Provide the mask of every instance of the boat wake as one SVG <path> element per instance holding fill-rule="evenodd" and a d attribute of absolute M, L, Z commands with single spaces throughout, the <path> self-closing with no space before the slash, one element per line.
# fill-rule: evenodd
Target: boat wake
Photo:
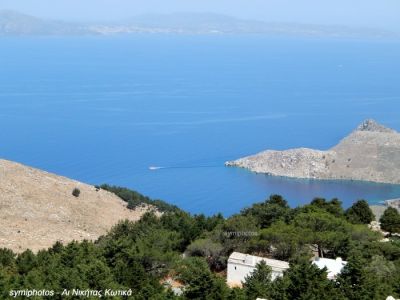
<path fill-rule="evenodd" d="M 165 167 L 157 166 L 151 166 L 150 165 L 149 170 L 153 171 L 163 169 L 186 169 L 203 168 L 210 168 L 223 167 L 223 165 L 199 165 L 195 166 L 169 166 Z"/>
<path fill-rule="evenodd" d="M 155 171 L 154 170 L 164 169 L 163 168 L 165 167 L 151 166 L 150 165 L 149 170 Z"/>

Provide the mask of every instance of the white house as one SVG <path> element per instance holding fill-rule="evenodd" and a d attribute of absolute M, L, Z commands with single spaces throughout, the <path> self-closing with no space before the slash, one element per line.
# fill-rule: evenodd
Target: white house
<path fill-rule="evenodd" d="M 256 269 L 256 265 L 263 260 L 267 265 L 271 267 L 272 271 L 272 280 L 283 275 L 283 271 L 287 270 L 289 267 L 289 263 L 284 261 L 277 260 L 265 258 L 237 252 L 233 252 L 230 256 L 228 260 L 227 275 L 227 282 L 229 286 L 236 286 L 241 287 L 247 276 L 248 276 Z"/>
<path fill-rule="evenodd" d="M 335 259 L 321 258 L 315 258 L 312 263 L 321 269 L 322 269 L 326 267 L 327 269 L 328 275 L 328 279 L 332 280 L 336 278 L 338 274 L 342 271 L 343 267 L 348 263 L 344 261 L 339 257 Z"/>

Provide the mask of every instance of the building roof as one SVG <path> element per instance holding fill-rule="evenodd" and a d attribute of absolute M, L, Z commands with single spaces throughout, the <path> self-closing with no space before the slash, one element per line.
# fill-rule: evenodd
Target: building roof
<path fill-rule="evenodd" d="M 277 260 L 266 258 L 241 253 L 237 252 L 233 252 L 230 256 L 228 260 L 228 263 L 232 263 L 250 266 L 255 267 L 259 262 L 263 261 L 269 266 L 273 269 L 277 270 L 275 269 L 285 270 L 289 268 L 289 263 L 284 261 Z"/>
<path fill-rule="evenodd" d="M 339 257 L 335 259 L 321 258 L 316 258 L 312 263 L 318 267 L 318 268 L 322 269 L 326 267 L 327 268 L 328 276 L 329 279 L 335 279 L 337 275 L 341 272 L 343 268 L 347 263 L 347 261 L 344 261 Z"/>

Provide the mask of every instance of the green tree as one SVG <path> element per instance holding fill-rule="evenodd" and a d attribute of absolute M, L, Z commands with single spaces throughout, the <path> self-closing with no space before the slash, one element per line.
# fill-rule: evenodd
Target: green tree
<path fill-rule="evenodd" d="M 282 281 L 276 283 L 282 285 L 280 289 L 275 288 L 275 290 L 280 290 L 281 295 L 275 291 L 275 299 L 288 299 L 293 300 L 297 299 L 306 300 L 315 300 L 322 299 L 331 300 L 335 299 L 339 300 L 345 299 L 340 290 L 335 287 L 335 283 L 327 279 L 327 273 L 325 269 L 321 270 L 317 267 L 306 260 L 302 260 L 302 261 L 292 264 L 282 280 Z"/>
<path fill-rule="evenodd" d="M 246 294 L 242 288 L 235 287 L 231 289 L 230 293 L 227 298 L 227 300 L 247 300 Z"/>
<path fill-rule="evenodd" d="M 193 257 L 183 260 L 178 269 L 178 279 L 183 282 L 186 286 L 184 290 L 184 296 L 188 299 L 210 300 L 219 299 L 223 300 L 227 298 L 229 294 L 229 290 L 222 278 L 219 278 L 210 271 L 207 263 L 203 258 Z"/>
<path fill-rule="evenodd" d="M 339 217 L 343 216 L 344 212 L 342 207 L 342 203 L 336 198 L 335 198 L 330 201 L 326 201 L 326 199 L 322 198 L 314 198 L 309 205 L 317 207 L 326 211 L 332 214 L 337 217 Z"/>
<path fill-rule="evenodd" d="M 272 271 L 270 267 L 263 261 L 262 261 L 256 265 L 256 269 L 249 276 L 245 278 L 245 283 L 244 281 L 243 287 L 248 299 L 265 298 L 269 298 L 271 287 Z"/>
<path fill-rule="evenodd" d="M 172 205 L 160 200 L 153 200 L 135 191 L 125 188 L 117 186 L 111 186 L 106 184 L 102 184 L 99 188 L 106 190 L 115 194 L 123 200 L 127 202 L 131 201 L 137 205 L 144 204 L 149 204 L 156 207 L 159 211 L 164 212 L 172 212 L 179 211 L 179 207 Z"/>
<path fill-rule="evenodd" d="M 206 239 L 198 239 L 188 246 L 186 253 L 190 256 L 195 256 L 202 257 L 206 259 L 211 269 L 215 271 L 219 271 L 223 270 L 226 266 L 226 258 L 222 255 L 223 247 L 220 243 L 212 241 L 212 240 L 208 238 Z"/>
<path fill-rule="evenodd" d="M 272 255 L 274 258 L 282 260 L 288 260 L 298 254 L 304 246 L 304 242 L 302 234 L 297 227 L 292 224 L 287 224 L 281 221 L 274 223 L 271 227 L 260 230 L 260 235 L 252 241 L 251 246 L 251 250 L 258 253 L 263 253 L 266 255 Z"/>
<path fill-rule="evenodd" d="M 376 255 L 377 256 L 373 256 L 370 262 L 366 268 L 366 271 L 370 273 L 370 274 L 374 274 L 375 278 L 382 281 L 386 280 L 389 278 L 393 278 L 394 274 L 395 274 L 396 270 L 395 264 L 393 262 L 389 261 L 382 256 Z"/>
<path fill-rule="evenodd" d="M 390 207 L 388 207 L 384 212 L 380 219 L 382 229 L 389 232 L 390 233 L 400 233 L 400 215 L 397 209 Z"/>
<path fill-rule="evenodd" d="M 375 217 L 367 202 L 364 200 L 359 200 L 350 207 L 346 212 L 346 217 L 349 221 L 350 222 L 354 224 L 368 224 L 375 220 Z"/>
<path fill-rule="evenodd" d="M 220 224 L 223 224 L 225 220 L 222 214 L 219 213 L 210 217 L 206 217 L 206 216 L 202 214 L 198 215 L 194 215 L 193 217 L 197 227 L 201 229 L 203 231 L 211 231 L 217 226 Z"/>
<path fill-rule="evenodd" d="M 190 243 L 196 239 L 202 234 L 203 230 L 201 222 L 198 223 L 191 215 L 182 211 L 178 211 L 173 213 L 167 213 L 162 216 L 160 220 L 163 227 L 169 230 L 177 232 L 181 235 L 182 239 L 181 238 L 180 251 L 183 252 Z"/>
<path fill-rule="evenodd" d="M 271 195 L 269 199 L 262 203 L 258 203 L 249 208 L 242 210 L 241 214 L 245 216 L 253 216 L 257 222 L 257 225 L 262 228 L 266 228 L 270 226 L 275 222 L 281 220 L 285 221 L 287 220 L 290 209 L 285 199 L 278 195 Z"/>
<path fill-rule="evenodd" d="M 251 239 L 258 234 L 259 228 L 257 227 L 255 219 L 251 216 L 235 215 L 227 220 L 222 224 L 216 227 L 214 231 L 212 236 L 213 240 L 219 241 L 223 245 L 223 249 L 222 254 L 227 255 L 235 251 L 247 252 L 249 245 Z"/>
<path fill-rule="evenodd" d="M 349 233 L 351 230 L 350 224 L 340 218 L 338 218 L 327 212 L 322 210 L 314 210 L 316 211 L 302 212 L 297 215 L 293 221 L 293 225 L 300 230 L 303 242 L 306 243 L 317 246 L 318 252 L 320 257 L 328 255 L 332 257 L 336 257 L 338 256 L 345 257 L 349 250 L 351 237 Z"/>
<path fill-rule="evenodd" d="M 383 261 L 379 258 L 369 264 L 360 254 L 354 254 L 349 259 L 347 264 L 339 275 L 337 279 L 338 286 L 347 299 L 354 300 L 385 299 L 389 295 L 396 295 L 393 287 L 390 283 L 391 277 L 380 277 L 385 274 L 391 274 L 391 266 L 385 262 L 383 266 L 376 265 Z"/>
<path fill-rule="evenodd" d="M 32 251 L 30 250 L 26 250 L 19 255 L 16 260 L 18 271 L 21 274 L 26 274 L 37 266 L 36 259 L 36 258 Z"/>
<path fill-rule="evenodd" d="M 5 270 L 0 267 L 0 299 L 7 299 L 10 287 L 9 284 L 9 280 L 10 280 L 9 276 Z"/>
<path fill-rule="evenodd" d="M 5 268 L 9 268 L 14 266 L 15 264 L 15 259 L 16 255 L 12 250 L 4 248 L 0 248 L 0 267 Z"/>

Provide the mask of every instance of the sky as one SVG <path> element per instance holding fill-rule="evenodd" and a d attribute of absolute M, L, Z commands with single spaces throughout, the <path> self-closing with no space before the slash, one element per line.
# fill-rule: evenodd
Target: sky
<path fill-rule="evenodd" d="M 278 22 L 306 23 L 326 25 L 342 25 L 354 27 L 360 27 L 379 28 L 400 31 L 400 0 L 139 0 L 4 0 L 0 0 L 0 9 L 16 10 L 22 12 L 45 18 L 82 21 L 117 20 L 131 17 L 137 15 L 152 13 L 199 12 L 216 13 L 234 16 L 239 18 Z"/>

